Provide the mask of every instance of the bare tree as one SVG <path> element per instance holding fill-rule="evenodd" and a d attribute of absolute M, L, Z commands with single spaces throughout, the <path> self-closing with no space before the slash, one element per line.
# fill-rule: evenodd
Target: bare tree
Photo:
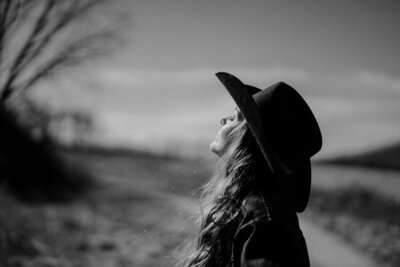
<path fill-rule="evenodd" d="M 111 32 L 103 29 L 83 34 L 73 34 L 74 24 L 79 27 L 78 23 L 85 19 L 97 8 L 107 0 L 0 0 L 0 104 L 5 102 L 13 96 L 24 92 L 40 80 L 53 74 L 64 67 L 75 65 L 92 56 L 97 55 L 105 48 L 104 44 L 110 39 Z"/>
<path fill-rule="evenodd" d="M 99 30 L 81 31 L 83 22 L 96 17 L 92 15 L 97 8 L 103 7 L 106 0 L 0 0 L 0 188 L 3 186 L 21 197 L 38 196 L 45 198 L 57 198 L 61 196 L 81 191 L 84 179 L 77 174 L 70 171 L 66 166 L 57 156 L 52 149 L 48 138 L 36 140 L 29 127 L 33 125 L 22 125 L 16 118 L 17 112 L 28 113 L 38 113 L 33 116 L 37 121 L 49 122 L 48 116 L 39 109 L 29 108 L 30 103 L 25 100 L 25 92 L 40 81 L 56 73 L 62 68 L 76 65 L 89 58 L 98 55 L 110 46 L 114 31 L 96 27 Z M 22 105 L 28 107 L 16 111 L 12 108 Z M 46 127 L 45 123 L 38 122 L 39 126 Z"/>

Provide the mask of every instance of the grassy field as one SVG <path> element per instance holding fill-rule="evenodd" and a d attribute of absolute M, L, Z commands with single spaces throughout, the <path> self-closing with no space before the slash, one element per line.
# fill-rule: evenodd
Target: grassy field
<path fill-rule="evenodd" d="M 336 234 L 360 250 L 383 263 L 387 263 L 390 266 L 400 266 L 400 202 L 393 201 L 392 198 L 385 197 L 364 188 L 356 186 L 344 188 L 337 190 L 329 190 L 313 189 L 308 209 L 305 215 L 311 220 L 322 226 L 326 229 Z"/>
<path fill-rule="evenodd" d="M 326 161 L 329 162 L 342 165 L 359 166 L 370 168 L 389 169 L 400 170 L 400 143 L 395 143 L 381 148 L 370 151 L 365 153 L 338 157 Z"/>
<path fill-rule="evenodd" d="M 85 194 L 72 202 L 39 204 L 23 203 L 2 192 L 0 196 L 0 266 L 21 267 L 57 267 L 154 266 L 171 266 L 174 261 L 174 254 L 179 253 L 181 245 L 195 229 L 195 218 L 198 212 L 197 194 L 196 190 L 210 175 L 211 164 L 204 161 L 163 157 L 139 153 L 97 151 L 93 152 L 65 152 L 66 159 L 87 169 L 96 179 L 96 185 Z M 398 258 L 392 256 L 399 254 L 399 232 L 397 227 L 384 238 L 380 238 L 388 227 L 397 223 L 399 208 L 397 204 L 390 205 L 389 211 L 385 210 L 387 217 L 365 215 L 387 206 L 387 202 L 380 202 L 381 197 L 365 197 L 365 191 L 337 191 L 315 188 L 306 217 L 335 232 L 343 237 L 354 236 L 353 240 L 348 238 L 349 242 L 383 261 L 398 265 Z M 380 243 L 374 242 L 372 247 L 364 245 L 372 240 L 383 242 L 380 246 L 386 249 L 383 254 L 375 249 Z M 316 173 L 320 175 L 324 173 L 324 168 L 332 168 L 328 166 L 316 166 Z M 360 210 L 367 211 L 363 213 L 354 212 Z M 375 220 L 381 217 L 385 220 Z M 364 242 L 359 242 L 361 236 Z"/>
<path fill-rule="evenodd" d="M 194 203 L 192 191 L 209 175 L 197 169 L 201 168 L 201 163 L 136 154 L 130 155 L 70 153 L 68 158 L 85 166 L 97 177 L 98 184 L 85 195 L 73 202 L 52 204 L 37 204 L 21 203 L 2 193 L 1 197 L 0 224 L 0 266 L 87 266 L 171 266 L 173 261 L 173 252 L 193 230 L 194 224 L 192 209 Z"/>

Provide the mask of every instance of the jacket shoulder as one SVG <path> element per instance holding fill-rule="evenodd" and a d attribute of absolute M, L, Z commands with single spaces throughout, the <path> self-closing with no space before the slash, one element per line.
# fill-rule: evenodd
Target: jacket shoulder
<path fill-rule="evenodd" d="M 243 201 L 242 206 L 242 211 L 244 215 L 244 219 L 241 224 L 243 225 L 244 224 L 248 222 L 255 221 L 264 220 L 268 221 L 272 220 L 272 216 L 270 207 L 267 205 L 265 200 L 262 196 L 254 194 L 249 196 Z"/>
<path fill-rule="evenodd" d="M 233 266 L 309 266 L 307 250 L 301 232 L 295 231 L 284 222 L 277 212 L 274 212 L 263 197 L 255 195 L 246 198 L 243 207 L 245 215 L 237 230 L 234 238 L 232 258 Z M 290 254 L 290 260 L 286 257 Z"/>

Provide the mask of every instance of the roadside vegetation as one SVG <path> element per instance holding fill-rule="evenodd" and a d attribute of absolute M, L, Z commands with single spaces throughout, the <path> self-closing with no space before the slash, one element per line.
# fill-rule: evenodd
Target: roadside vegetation
<path fill-rule="evenodd" d="M 50 129 L 54 121 L 59 120 L 65 117 L 65 111 L 57 112 L 37 103 L 31 93 L 34 87 L 56 75 L 62 70 L 82 64 L 105 53 L 110 48 L 116 32 L 109 27 L 105 28 L 91 25 L 96 18 L 95 14 L 100 15 L 105 25 L 110 21 L 110 17 L 101 13 L 101 8 L 106 5 L 107 0 L 72 0 L 68 1 L 52 0 L 0 0 L 0 7 L 0 186 L 2 190 L 6 190 L 19 198 L 28 201 L 58 201 L 72 198 L 86 189 L 89 181 L 84 173 L 70 165 L 65 165 L 53 152 L 54 136 Z M 79 115 L 75 110 L 71 116 L 75 121 L 82 122 L 86 115 Z"/>
<path fill-rule="evenodd" d="M 174 256 L 179 255 L 182 242 L 189 238 L 196 227 L 196 218 L 195 214 L 199 212 L 197 188 L 209 177 L 212 165 L 205 161 L 158 156 L 149 154 L 124 151 L 90 150 L 66 150 L 61 153 L 65 162 L 83 168 L 97 180 L 84 194 L 68 202 L 54 203 L 23 203 L 2 191 L 0 195 L 0 266 L 20 267 L 59 266 L 63 267 L 150 266 L 173 266 Z M 308 210 L 305 215 L 306 219 L 314 221 L 343 238 L 368 255 L 392 266 L 399 266 L 399 242 L 400 238 L 399 221 L 399 203 L 361 188 L 350 187 L 339 190 L 329 190 L 313 189 Z"/>
<path fill-rule="evenodd" d="M 368 254 L 392 266 L 400 266 L 400 203 L 390 198 L 379 195 L 371 191 L 358 187 L 351 187 L 333 191 L 313 189 L 308 209 L 307 216 L 312 220 L 322 225 L 327 229 L 339 235 L 344 239 Z"/>

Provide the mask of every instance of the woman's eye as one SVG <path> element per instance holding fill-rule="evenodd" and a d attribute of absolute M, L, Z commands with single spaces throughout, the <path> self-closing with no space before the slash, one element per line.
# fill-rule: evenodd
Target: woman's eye
<path fill-rule="evenodd" d="M 229 117 L 222 118 L 220 121 L 221 125 L 225 125 L 229 119 L 230 122 L 231 121 L 235 120 L 234 119 L 234 117 L 232 116 L 227 116 Z"/>

